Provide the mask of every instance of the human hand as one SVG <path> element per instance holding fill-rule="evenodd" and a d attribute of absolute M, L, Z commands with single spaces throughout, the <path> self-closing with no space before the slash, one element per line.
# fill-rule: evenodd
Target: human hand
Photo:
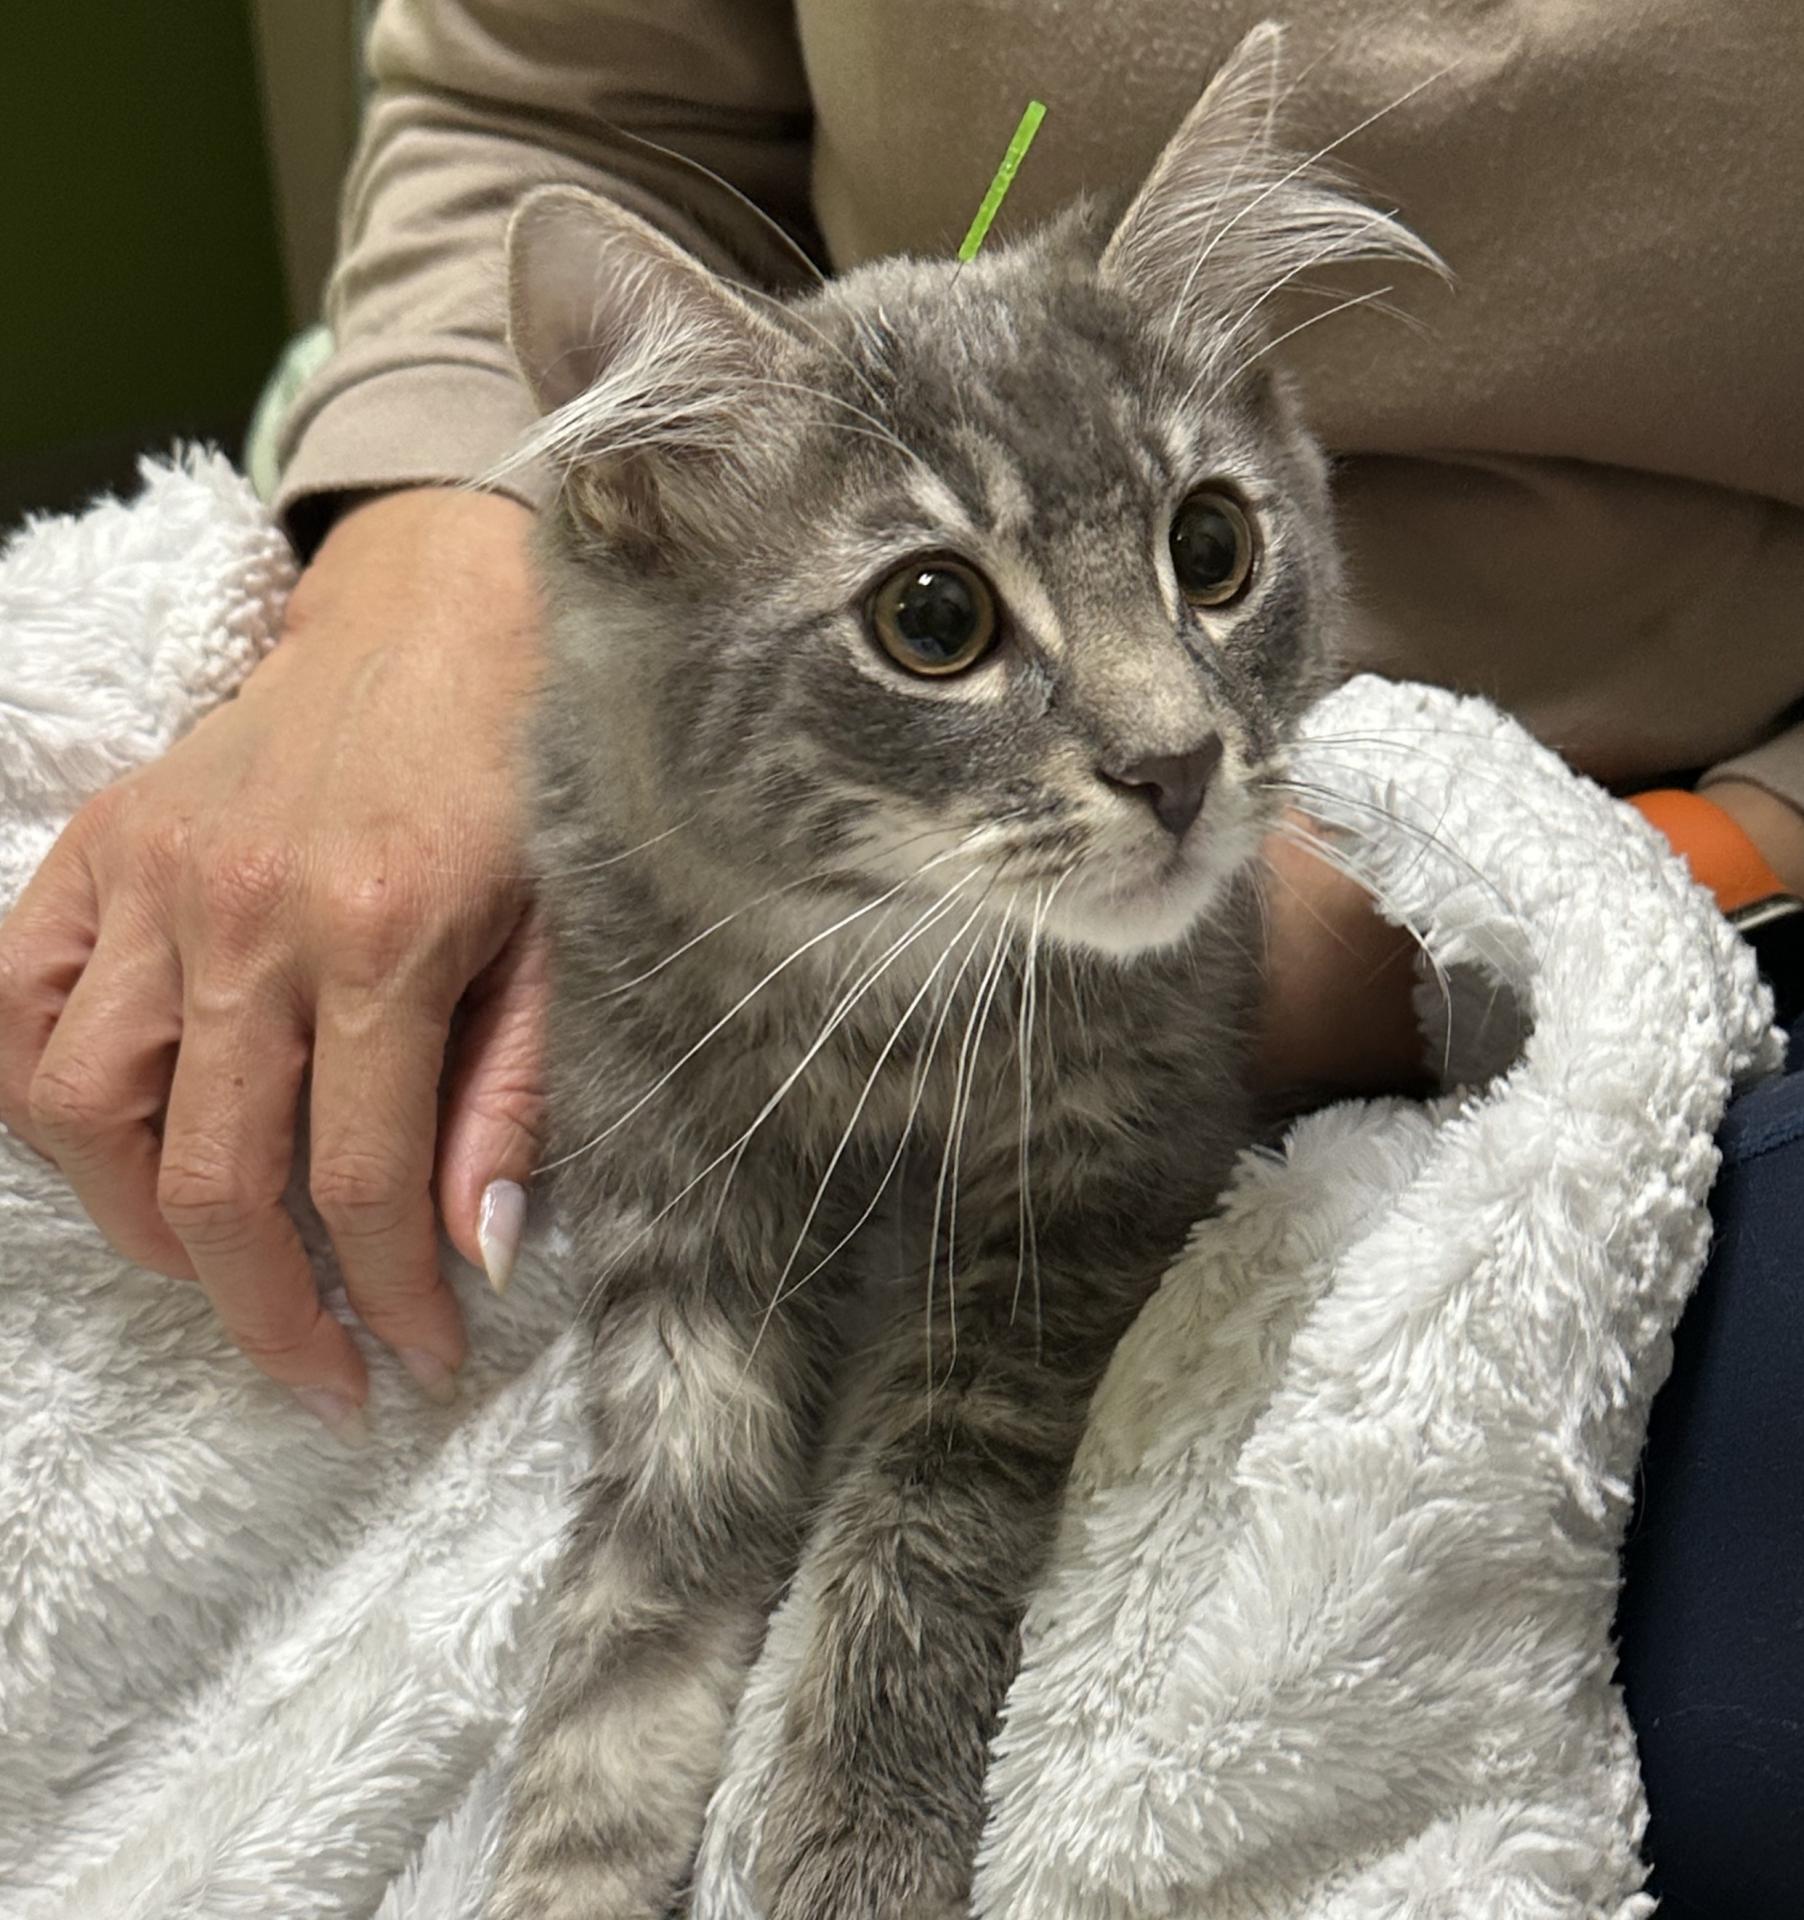
<path fill-rule="evenodd" d="M 1414 938 L 1380 917 L 1367 890 L 1303 844 L 1309 837 L 1324 838 L 1327 831 L 1297 814 L 1288 829 L 1271 835 L 1263 847 L 1266 969 L 1254 1060 L 1256 1089 L 1280 1111 L 1294 1111 L 1321 1100 L 1361 1093 L 1426 1091 L 1428 1081 L 1412 999 Z"/>
<path fill-rule="evenodd" d="M 1428 1080 L 1412 1005 L 1414 939 L 1407 931 L 1382 920 L 1366 890 L 1299 842 L 1324 830 L 1297 814 L 1290 830 L 1272 835 L 1264 849 L 1268 965 L 1255 1056 L 1256 1088 L 1282 1111 L 1349 1094 L 1427 1090 Z M 1705 794 L 1738 822 L 1788 889 L 1804 897 L 1804 815 L 1750 782 L 1713 782 Z"/>
<path fill-rule="evenodd" d="M 310 1120 L 310 1194 L 331 1234 L 352 1306 L 432 1395 L 446 1398 L 466 1348 L 459 1310 L 438 1272 L 433 1183 L 454 1243 L 474 1260 L 483 1190 L 491 1180 L 524 1181 L 535 1157 L 544 976 L 524 879 L 513 748 L 536 666 L 537 609 L 526 560 L 528 511 L 500 498 L 422 489 L 367 501 L 341 519 L 294 590 L 280 643 L 238 692 L 163 758 L 102 793 L 75 817 L 0 928 L 0 1120 L 58 1165 L 113 1246 L 140 1265 L 201 1284 L 242 1351 L 347 1438 L 359 1435 L 367 1372 L 344 1327 L 324 1309 L 284 1199 L 302 1097 Z"/>

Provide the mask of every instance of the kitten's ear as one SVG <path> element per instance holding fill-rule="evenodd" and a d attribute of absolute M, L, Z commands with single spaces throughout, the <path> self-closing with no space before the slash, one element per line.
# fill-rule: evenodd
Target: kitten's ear
<path fill-rule="evenodd" d="M 1168 141 L 1106 244 L 1101 263 L 1102 276 L 1157 292 L 1165 282 L 1174 291 L 1193 258 L 1199 210 L 1219 202 L 1239 174 L 1266 179 L 1272 147 L 1282 30 L 1268 21 L 1252 28 L 1212 79 Z"/>
<path fill-rule="evenodd" d="M 753 402 L 784 352 L 790 337 L 695 257 L 633 213 L 571 186 L 552 186 L 528 194 L 510 221 L 507 239 L 510 344 L 545 419 L 496 473 L 543 460 L 559 475 L 581 516 L 606 533 L 650 535 L 662 529 L 679 503 L 677 464 L 684 453 L 705 465 L 731 460 L 755 411 Z"/>
<path fill-rule="evenodd" d="M 1269 21 L 1248 32 L 1171 137 L 1105 246 L 1099 266 L 1101 280 L 1179 320 L 1225 327 L 1240 323 L 1248 306 L 1317 264 L 1370 259 L 1403 259 L 1443 272 L 1436 255 L 1394 217 L 1360 204 L 1317 166 L 1299 161 L 1280 146 L 1276 133 L 1283 31 Z"/>
<path fill-rule="evenodd" d="M 561 185 L 537 189 L 524 199 L 510 221 L 507 236 L 510 344 L 542 412 L 553 413 L 592 390 L 612 369 L 644 352 L 671 354 L 684 363 L 709 361 L 722 379 L 755 369 L 783 338 L 776 328 L 702 263 L 640 217 L 579 188 Z"/>

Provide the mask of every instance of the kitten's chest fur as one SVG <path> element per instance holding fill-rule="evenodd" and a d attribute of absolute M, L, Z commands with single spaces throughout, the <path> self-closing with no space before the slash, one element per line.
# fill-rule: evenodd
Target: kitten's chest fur
<path fill-rule="evenodd" d="M 1175 949 L 1107 963 L 1037 943 L 993 916 L 952 912 L 909 937 L 917 912 L 868 911 L 831 936 L 744 934 L 666 906 L 651 875 L 606 873 L 552 903 L 557 981 L 552 1024 L 553 1143 L 566 1209 L 588 1261 L 604 1277 L 623 1242 L 670 1237 L 688 1261 L 731 1242 L 737 1268 L 764 1266 L 777 1292 L 823 1273 L 882 1222 L 884 1263 L 906 1278 L 933 1277 L 983 1257 L 1016 1259 L 1024 1273 L 1049 1232 L 1079 1261 L 1167 1259 L 1215 1197 L 1250 1129 L 1239 1075 L 1252 983 L 1244 891 Z M 1108 1215 L 1087 1214 L 1088 1194 L 1109 1193 Z M 1136 1195 L 1135 1219 L 1121 1219 L 1123 1192 Z"/>

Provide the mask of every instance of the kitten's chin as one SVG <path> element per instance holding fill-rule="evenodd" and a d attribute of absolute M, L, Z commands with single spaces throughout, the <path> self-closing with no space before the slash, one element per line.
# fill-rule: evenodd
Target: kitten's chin
<path fill-rule="evenodd" d="M 1046 932 L 1061 942 L 1113 958 L 1125 958 L 1181 944 L 1223 899 L 1257 847 L 1257 834 L 1243 831 L 1212 835 L 1198 851 L 1186 850 L 1149 868 L 1142 862 L 1096 860 L 1093 871 L 1081 868 L 1060 891 L 1047 920 Z"/>

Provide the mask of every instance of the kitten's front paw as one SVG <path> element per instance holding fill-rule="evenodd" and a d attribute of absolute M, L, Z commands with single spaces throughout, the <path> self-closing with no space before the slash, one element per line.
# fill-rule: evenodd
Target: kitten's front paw
<path fill-rule="evenodd" d="M 856 1781 L 832 1780 L 794 1754 L 783 1768 L 765 1815 L 754 1877 L 762 1920 L 964 1920 L 969 1912 L 969 1869 L 948 1834 L 936 1832 L 931 1808 L 901 1804 L 877 1805 L 877 1796 Z"/>

